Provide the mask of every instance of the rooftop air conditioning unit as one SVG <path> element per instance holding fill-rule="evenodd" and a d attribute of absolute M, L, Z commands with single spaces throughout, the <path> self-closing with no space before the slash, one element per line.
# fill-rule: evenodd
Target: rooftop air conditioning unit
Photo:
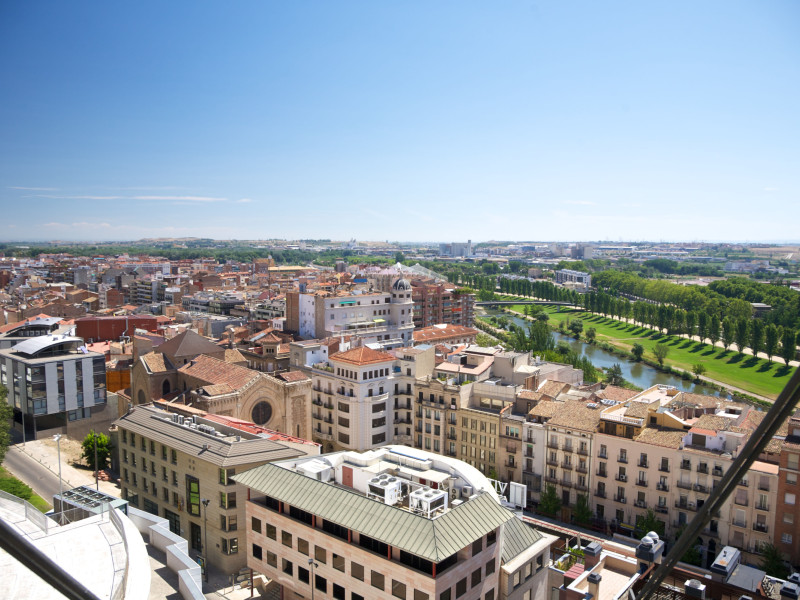
<path fill-rule="evenodd" d="M 473 487 L 471 486 L 466 485 L 462 487 L 462 497 L 467 499 L 471 497 L 473 494 Z"/>

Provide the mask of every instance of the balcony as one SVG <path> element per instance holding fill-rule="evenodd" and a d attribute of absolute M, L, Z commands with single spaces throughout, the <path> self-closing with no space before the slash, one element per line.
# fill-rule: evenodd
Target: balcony
<path fill-rule="evenodd" d="M 746 528 L 747 524 L 746 520 L 738 520 L 734 519 L 731 524 L 736 527 L 742 528 Z"/>
<path fill-rule="evenodd" d="M 583 484 L 576 483 L 575 486 L 574 486 L 577 491 L 581 491 L 584 492 L 588 491 L 588 487 L 585 485 L 581 485 Z"/>
<path fill-rule="evenodd" d="M 556 484 L 558 483 L 558 479 L 555 477 L 553 477 L 546 475 L 544 478 L 546 482 L 554 484 Z"/>
<path fill-rule="evenodd" d="M 399 444 L 411 444 L 413 440 L 413 436 L 405 434 L 396 434 L 393 438 L 394 443 Z M 450 455 L 449 451 L 445 453 L 449 456 L 455 456 L 455 451 Z"/>
<path fill-rule="evenodd" d="M 668 464 L 663 464 L 663 463 L 659 466 L 658 470 L 661 472 L 669 473 L 670 472 L 670 468 Z"/>
<path fill-rule="evenodd" d="M 649 468 L 649 464 L 648 461 L 644 460 L 645 461 L 639 460 L 637 464 L 639 468 Z"/>
<path fill-rule="evenodd" d="M 333 434 L 324 433 L 324 432 L 318 430 L 314 430 L 313 432 L 313 436 L 322 440 L 331 441 L 335 438 L 334 437 Z"/>
<path fill-rule="evenodd" d="M 321 399 L 312 399 L 312 405 L 319 406 L 323 406 L 323 403 Z"/>
<path fill-rule="evenodd" d="M 712 476 L 718 477 L 722 477 L 724 473 L 722 467 L 717 467 L 716 465 L 712 470 Z"/>
<path fill-rule="evenodd" d="M 754 507 L 758 510 L 765 511 L 769 512 L 769 505 L 766 503 L 757 503 Z"/>
<path fill-rule="evenodd" d="M 685 461 L 681 463 L 680 468 L 682 470 L 691 470 L 691 464 L 689 461 Z"/>
<path fill-rule="evenodd" d="M 597 489 L 594 494 L 597 497 L 606 499 L 605 498 L 607 497 L 606 492 L 607 491 L 603 490 Z"/>
<path fill-rule="evenodd" d="M 571 453 L 573 452 L 573 448 L 571 444 L 566 444 L 562 445 L 562 451 L 564 452 Z"/>
<path fill-rule="evenodd" d="M 693 489 L 697 492 L 707 494 L 709 493 L 709 489 L 707 485 L 696 483 L 695 483 L 693 487 Z"/>
<path fill-rule="evenodd" d="M 584 446 L 582 446 L 578 448 L 577 452 L 579 455 L 588 456 L 588 447 Z"/>
<path fill-rule="evenodd" d="M 627 464 L 628 463 L 628 459 L 626 455 L 620 455 L 617 460 L 618 460 L 619 463 Z"/>
<path fill-rule="evenodd" d="M 634 504 L 635 507 L 639 508 L 646 509 L 647 507 L 646 501 L 642 500 L 635 500 L 633 504 Z"/>
<path fill-rule="evenodd" d="M 677 484 L 676 484 L 678 488 L 687 490 L 691 490 L 692 486 L 691 482 L 678 481 Z"/>
<path fill-rule="evenodd" d="M 548 440 L 546 445 L 547 445 L 548 448 L 558 449 L 558 444 L 557 440 Z"/>
<path fill-rule="evenodd" d="M 595 474 L 599 477 L 607 477 L 608 475 L 607 471 L 602 470 L 598 470 Z"/>
<path fill-rule="evenodd" d="M 668 509 L 666 506 L 662 505 L 656 505 L 654 508 L 655 513 L 668 514 Z"/>
<path fill-rule="evenodd" d="M 697 472 L 703 474 L 708 474 L 709 470 L 707 464 L 702 463 L 697 466 Z"/>
<path fill-rule="evenodd" d="M 409 418 L 395 418 L 393 421 L 394 424 L 412 424 L 412 420 Z M 454 437 L 451 439 L 455 439 L 455 435 Z"/>
<path fill-rule="evenodd" d="M 447 434 L 446 435 L 446 439 L 455 441 L 456 439 L 457 441 L 457 436 L 454 434 L 449 433 Z"/>
<path fill-rule="evenodd" d="M 561 466 L 562 469 L 571 470 L 573 469 L 573 467 L 572 463 L 568 462 L 563 462 L 562 461 Z"/>
<path fill-rule="evenodd" d="M 758 532 L 767 533 L 768 531 L 768 527 L 767 523 L 758 522 L 754 522 L 753 525 L 753 530 Z"/>
<path fill-rule="evenodd" d="M 587 466 L 583 465 L 578 465 L 575 470 L 580 473 L 584 473 L 584 474 L 588 473 L 588 469 Z"/>
<path fill-rule="evenodd" d="M 512 444 L 508 444 L 506 448 L 508 453 L 511 454 L 516 454 L 518 449 L 517 445 Z"/>
<path fill-rule="evenodd" d="M 636 485 L 642 487 L 647 487 L 647 485 L 648 485 L 646 480 L 642 480 L 640 479 L 636 481 Z"/>
<path fill-rule="evenodd" d="M 748 500 L 747 498 L 743 498 L 735 497 L 734 500 L 734 504 L 741 506 L 748 506 Z"/>
<path fill-rule="evenodd" d="M 617 474 L 615 478 L 618 481 L 622 482 L 626 482 L 627 480 L 627 475 L 623 474 Z"/>
<path fill-rule="evenodd" d="M 601 449 L 598 453 L 598 458 L 607 460 L 608 457 L 607 452 L 605 452 L 602 450 Z"/>
<path fill-rule="evenodd" d="M 744 479 L 740 481 L 738 485 L 742 486 L 743 487 L 748 487 L 749 484 L 746 479 L 745 481 Z"/>
<path fill-rule="evenodd" d="M 769 491 L 769 483 L 767 482 L 765 483 L 759 483 L 758 488 L 759 491 Z"/>
<path fill-rule="evenodd" d="M 627 500 L 625 496 L 614 495 L 614 501 L 624 504 L 628 501 Z"/>
<path fill-rule="evenodd" d="M 570 488 L 573 486 L 573 482 L 571 480 L 563 479 L 560 482 L 560 483 L 563 487 Z"/>
<path fill-rule="evenodd" d="M 660 482 L 658 483 L 657 484 L 657 490 L 666 492 L 669 491 L 669 485 L 665 483 Z"/>
<path fill-rule="evenodd" d="M 558 466 L 558 460 L 555 458 L 547 458 L 545 462 L 546 462 L 547 465 L 552 466 Z"/>
<path fill-rule="evenodd" d="M 692 511 L 696 511 L 697 507 L 695 503 L 691 502 L 687 502 L 682 500 L 675 500 L 675 507 L 680 509 Z"/>

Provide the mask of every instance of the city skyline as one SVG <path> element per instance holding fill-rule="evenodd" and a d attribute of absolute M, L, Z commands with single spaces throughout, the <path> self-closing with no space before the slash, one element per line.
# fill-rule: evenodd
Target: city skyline
<path fill-rule="evenodd" d="M 173 237 L 228 239 L 313 238 L 424 241 L 505 239 L 793 242 L 800 217 L 800 175 L 796 169 L 800 119 L 793 102 L 800 91 L 800 43 L 794 35 L 800 7 L 790 2 L 753 5 L 674 3 L 664 8 L 614 3 L 577 5 L 513 3 L 490 9 L 478 3 L 382 5 L 367 3 L 289 5 L 245 3 L 223 9 L 181 3 L 140 5 L 138 12 L 112 5 L 4 5 L 0 28 L 0 74 L 9 91 L 0 104 L 0 201 L 5 209 L 0 235 L 2 241 L 110 241 Z"/>

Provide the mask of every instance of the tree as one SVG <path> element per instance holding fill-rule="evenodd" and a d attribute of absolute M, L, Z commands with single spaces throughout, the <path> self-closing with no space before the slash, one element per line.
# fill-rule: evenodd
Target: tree
<path fill-rule="evenodd" d="M 402 263 L 405 259 L 404 254 L 399 251 L 395 253 L 395 262 L 398 263 Z"/>
<path fill-rule="evenodd" d="M 765 329 L 764 322 L 759 319 L 755 319 L 751 322 L 750 329 L 750 340 L 749 344 L 754 356 L 757 356 L 759 352 L 763 349 L 765 334 Z"/>
<path fill-rule="evenodd" d="M 728 350 L 731 344 L 734 342 L 735 338 L 736 324 L 732 317 L 726 316 L 722 322 L 722 339 L 724 346 L 725 350 Z"/>
<path fill-rule="evenodd" d="M 767 355 L 769 360 L 771 361 L 773 355 L 775 355 L 780 337 L 780 332 L 775 324 L 769 324 L 765 330 L 764 350 Z"/>
<path fill-rule="evenodd" d="M 569 324 L 569 330 L 573 332 L 575 335 L 579 335 L 583 330 L 583 321 L 579 319 L 576 319 Z"/>
<path fill-rule="evenodd" d="M 697 315 L 697 333 L 700 339 L 701 343 L 704 343 L 707 336 L 709 325 L 709 317 L 705 311 L 700 311 Z"/>
<path fill-rule="evenodd" d="M 698 380 L 706 371 L 707 370 L 705 366 L 701 363 L 697 363 L 692 366 L 692 371 L 695 375 Z"/>
<path fill-rule="evenodd" d="M 707 336 L 712 344 L 714 347 L 720 338 L 720 320 L 718 315 L 714 314 L 710 318 Z"/>
<path fill-rule="evenodd" d="M 548 515 L 555 515 L 560 511 L 562 504 L 555 487 L 551 484 L 547 484 L 540 497 L 540 500 L 538 508 L 541 513 Z"/>
<path fill-rule="evenodd" d="M 619 363 L 616 363 L 609 368 L 606 375 L 607 381 L 610 385 L 620 385 L 624 381 L 621 367 Z"/>
<path fill-rule="evenodd" d="M 747 343 L 750 336 L 750 318 L 742 317 L 736 321 L 735 340 L 739 354 L 742 354 L 743 350 Z"/>
<path fill-rule="evenodd" d="M 478 333 L 476 336 L 476 345 L 483 347 L 488 347 L 493 346 L 498 342 L 492 338 L 492 337 L 485 333 Z"/>
<path fill-rule="evenodd" d="M 13 408 L 7 403 L 7 389 L 2 385 L 0 385 L 0 465 L 4 459 L 7 449 L 11 442 L 11 437 L 10 433 L 13 414 Z"/>
<path fill-rule="evenodd" d="M 643 535 L 651 531 L 655 531 L 659 536 L 661 538 L 663 538 L 665 530 L 665 525 L 663 521 L 659 520 L 657 515 L 653 509 L 648 509 L 644 515 L 638 516 L 636 524 L 639 531 Z"/>
<path fill-rule="evenodd" d="M 82 443 L 82 458 L 85 459 L 92 470 L 97 470 L 95 463 L 95 439 L 97 443 L 96 447 L 97 461 L 100 469 L 106 469 L 112 450 L 112 445 L 109 437 L 102 433 L 91 431 L 84 439 Z"/>
<path fill-rule="evenodd" d="M 645 351 L 645 349 L 643 345 L 638 342 L 633 344 L 631 351 L 634 357 L 637 361 L 641 361 L 642 358 Z"/>
<path fill-rule="evenodd" d="M 587 341 L 591 343 L 595 341 L 596 337 L 596 329 L 593 327 L 589 327 L 586 332 L 585 336 L 586 336 Z"/>
<path fill-rule="evenodd" d="M 659 365 L 663 367 L 664 360 L 667 356 L 669 352 L 669 347 L 663 343 L 659 343 L 654 346 L 653 351 L 654 356 L 659 361 Z"/>
<path fill-rule="evenodd" d="M 766 544 L 761 547 L 761 551 L 763 558 L 760 567 L 767 575 L 782 579 L 786 579 L 790 573 L 785 563 L 785 557 L 778 547 L 772 544 Z"/>
<path fill-rule="evenodd" d="M 796 354 L 796 332 L 790 328 L 785 328 L 781 340 L 781 356 L 784 360 L 786 365 L 788 365 L 789 361 L 794 359 Z"/>
<path fill-rule="evenodd" d="M 539 321 L 547 323 L 546 322 L 550 319 L 549 314 L 543 311 L 541 311 L 536 315 L 536 319 Z"/>
<path fill-rule="evenodd" d="M 576 502 L 573 514 L 577 523 L 583 525 L 589 524 L 593 516 L 593 512 L 589 503 L 587 495 L 583 494 L 579 494 L 576 499 Z"/>

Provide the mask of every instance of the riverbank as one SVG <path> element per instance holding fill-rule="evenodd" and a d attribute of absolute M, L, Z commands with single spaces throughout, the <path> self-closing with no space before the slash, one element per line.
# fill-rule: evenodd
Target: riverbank
<path fill-rule="evenodd" d="M 624 359 L 634 360 L 631 351 L 634 343 L 640 343 L 651 356 L 655 344 L 664 343 L 669 347 L 669 353 L 664 362 L 664 367 L 660 367 L 653 357 L 647 356 L 643 362 L 650 367 L 681 377 L 687 381 L 697 379 L 715 388 L 732 393 L 758 404 L 771 404 L 790 377 L 794 369 L 752 357 L 747 358 L 731 351 L 717 350 L 710 345 L 661 334 L 655 331 L 574 309 L 559 311 L 553 308 L 545 308 L 549 316 L 548 324 L 555 331 L 559 331 L 559 323 L 580 318 L 584 323 L 583 334 L 590 326 L 596 329 L 595 345 Z M 690 372 L 695 363 L 703 363 L 708 373 L 698 378 Z M 531 320 L 517 309 L 522 307 L 515 306 L 504 310 L 521 319 Z"/>

